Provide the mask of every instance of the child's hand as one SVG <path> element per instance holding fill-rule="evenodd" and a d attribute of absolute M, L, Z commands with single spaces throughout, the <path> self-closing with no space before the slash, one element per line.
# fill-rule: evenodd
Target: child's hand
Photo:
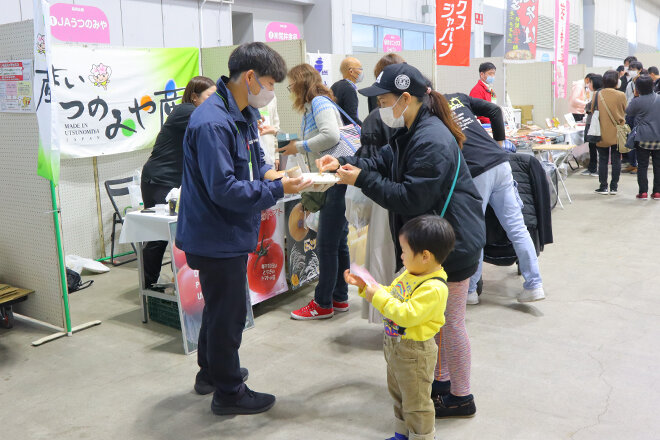
<path fill-rule="evenodd" d="M 353 285 L 358 287 L 362 290 L 366 285 L 366 283 L 360 278 L 352 274 L 351 274 L 350 270 L 347 269 L 344 273 L 344 277 L 347 284 Z"/>
<path fill-rule="evenodd" d="M 365 298 L 370 304 L 377 290 L 377 287 L 373 286 L 367 286 L 365 290 Z"/>

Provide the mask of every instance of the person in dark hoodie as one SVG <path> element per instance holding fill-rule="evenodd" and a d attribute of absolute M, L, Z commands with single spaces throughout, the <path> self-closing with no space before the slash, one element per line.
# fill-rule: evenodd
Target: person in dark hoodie
<path fill-rule="evenodd" d="M 518 302 L 530 302 L 545 299 L 535 246 L 524 221 L 522 210 L 522 204 L 515 185 L 507 152 L 502 149 L 500 145 L 506 137 L 503 117 L 501 108 L 495 104 L 459 93 L 445 95 L 458 123 L 466 137 L 462 150 L 474 182 L 483 200 L 483 213 L 490 204 L 513 246 L 518 257 L 521 272 L 524 278 L 523 291 L 517 296 Z M 471 278 L 467 300 L 469 304 L 478 304 L 477 284 L 481 277 L 482 261 L 477 271 Z M 492 125 L 493 137 L 489 135 L 477 120 L 477 116 L 489 117 Z"/>
<path fill-rule="evenodd" d="M 378 96 L 382 121 L 392 128 L 400 128 L 390 140 L 388 147 L 383 148 L 373 158 L 345 157 L 337 159 L 327 155 L 317 161 L 320 171 L 336 171 L 342 183 L 359 187 L 367 197 L 389 210 L 392 240 L 396 242 L 403 225 L 410 219 L 427 214 L 443 215 L 455 229 L 456 241 L 454 249 L 443 264 L 448 276 L 449 295 L 443 330 L 436 337 L 440 350 L 440 364 L 447 363 L 451 379 L 450 389 L 445 391 L 441 406 L 436 405 L 436 417 L 468 417 L 475 414 L 476 408 L 470 389 L 470 369 L 471 363 L 470 344 L 465 325 L 465 306 L 470 278 L 477 270 L 482 249 L 485 243 L 485 229 L 482 202 L 460 149 L 465 137 L 454 120 L 446 99 L 428 86 L 428 80 L 414 67 L 407 64 L 396 64 L 385 67 L 373 85 L 359 92 L 366 96 Z M 396 243 L 396 255 L 401 256 L 401 247 Z"/>
<path fill-rule="evenodd" d="M 229 77 L 221 77 L 216 84 L 217 90 L 192 114 L 184 139 L 184 167 L 175 245 L 184 251 L 190 268 L 199 271 L 199 278 L 205 303 L 198 343 L 198 362 L 200 369 L 196 377 L 195 390 L 200 394 L 214 393 L 211 409 L 217 415 L 255 414 L 266 411 L 275 404 L 275 396 L 250 390 L 244 383 L 245 371 L 241 371 L 238 352 L 246 319 L 247 265 L 248 254 L 256 250 L 262 210 L 272 207 L 286 193 L 296 193 L 312 183 L 301 178 L 288 179 L 265 164 L 259 143 L 258 122 L 260 116 L 257 109 L 266 106 L 274 97 L 274 83 L 283 81 L 287 73 L 285 62 L 277 52 L 260 42 L 239 45 L 228 59 Z"/>

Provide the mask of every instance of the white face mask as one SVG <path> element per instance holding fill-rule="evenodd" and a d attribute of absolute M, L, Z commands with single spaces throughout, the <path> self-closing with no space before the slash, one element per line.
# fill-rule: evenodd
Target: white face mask
<path fill-rule="evenodd" d="M 400 116 L 396 118 L 394 116 L 393 109 L 401 98 L 402 94 L 392 106 L 388 107 L 380 107 L 379 111 L 381 118 L 384 124 L 391 128 L 401 128 L 405 126 L 404 116 L 403 115 L 409 106 L 404 109 Z"/>
<path fill-rule="evenodd" d="M 630 70 L 632 71 L 629 71 L 629 75 L 631 79 L 635 79 L 638 75 L 638 71 L 634 70 Z"/>
<path fill-rule="evenodd" d="M 364 78 L 364 73 L 365 72 L 361 71 L 356 79 L 356 81 L 354 82 L 358 83 L 362 82 Z"/>
<path fill-rule="evenodd" d="M 264 107 L 271 102 L 275 95 L 274 91 L 269 90 L 264 87 L 260 82 L 258 78 L 255 73 L 255 78 L 257 82 L 261 89 L 258 94 L 252 94 L 250 89 L 249 82 L 246 78 L 246 83 L 248 94 L 248 104 L 253 107 L 257 109 Z"/>

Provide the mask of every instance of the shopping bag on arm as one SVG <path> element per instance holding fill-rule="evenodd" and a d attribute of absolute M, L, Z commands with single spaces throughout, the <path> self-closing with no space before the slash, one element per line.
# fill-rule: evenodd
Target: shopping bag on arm
<path fill-rule="evenodd" d="M 590 143 L 597 143 L 601 141 L 601 130 L 599 118 L 599 112 L 597 103 L 599 94 L 598 91 L 591 104 L 591 118 L 585 134 L 585 142 Z"/>

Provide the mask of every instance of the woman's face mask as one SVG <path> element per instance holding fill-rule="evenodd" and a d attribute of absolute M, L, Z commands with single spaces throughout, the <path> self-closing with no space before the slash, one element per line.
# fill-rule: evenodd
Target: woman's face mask
<path fill-rule="evenodd" d="M 398 117 L 394 117 L 394 108 L 397 104 L 403 95 L 401 95 L 393 105 L 389 107 L 380 107 L 379 111 L 381 118 L 384 124 L 391 128 L 401 128 L 405 126 L 404 114 L 408 107 L 407 105 Z"/>
<path fill-rule="evenodd" d="M 275 95 L 274 91 L 268 89 L 262 85 L 255 73 L 254 78 L 259 86 L 260 86 L 260 90 L 257 94 L 253 94 L 250 88 L 250 84 L 246 77 L 246 83 L 248 94 L 248 104 L 253 107 L 258 109 L 266 106 L 271 102 Z"/>

